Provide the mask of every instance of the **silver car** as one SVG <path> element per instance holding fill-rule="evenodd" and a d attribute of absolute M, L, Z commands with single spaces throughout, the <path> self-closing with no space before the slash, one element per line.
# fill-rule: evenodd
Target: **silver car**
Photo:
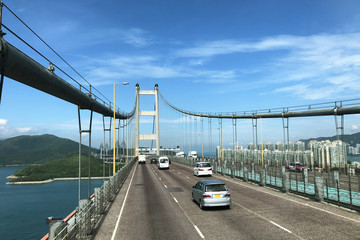
<path fill-rule="evenodd" d="M 231 198 L 229 190 L 227 188 L 224 183 L 218 180 L 202 180 L 192 187 L 192 200 L 198 203 L 201 209 L 204 209 L 204 207 L 209 207 L 226 206 L 231 209 Z"/>

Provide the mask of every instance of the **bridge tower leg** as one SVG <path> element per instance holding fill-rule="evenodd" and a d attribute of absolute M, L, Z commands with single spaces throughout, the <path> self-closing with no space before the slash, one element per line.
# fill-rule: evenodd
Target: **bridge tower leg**
<path fill-rule="evenodd" d="M 138 84 L 136 86 L 136 124 L 136 156 L 140 155 L 139 154 L 139 149 L 141 139 L 142 140 L 155 140 L 156 142 L 156 154 L 160 156 L 160 148 L 159 127 L 159 108 L 158 89 L 158 85 L 156 84 L 154 90 L 140 90 L 140 88 Z M 142 116 L 154 116 L 155 124 L 155 134 L 140 134 L 140 117 Z M 140 95 L 154 95 L 155 99 L 155 107 L 154 111 L 140 111 Z"/>
<path fill-rule="evenodd" d="M 79 174 L 78 193 L 78 199 L 80 202 L 81 196 L 81 169 L 82 149 L 82 135 L 84 134 L 88 134 L 89 138 L 89 154 L 88 173 L 88 197 L 90 197 L 91 193 L 91 145 L 92 122 L 93 111 L 91 109 L 90 112 L 89 126 L 87 130 L 83 130 L 81 120 L 81 109 L 78 105 L 78 112 L 79 132 Z"/>
<path fill-rule="evenodd" d="M 258 147 L 258 140 L 257 125 L 257 117 L 256 119 L 253 115 L 252 122 L 253 138 L 253 142 L 255 145 L 255 149 L 259 148 Z"/>
<path fill-rule="evenodd" d="M 158 86 L 156 83 L 155 88 L 155 113 L 156 129 L 156 141 L 157 155 L 160 155 L 160 147 L 159 130 L 159 108 L 158 91 Z"/>
<path fill-rule="evenodd" d="M 0 102 L 1 104 L 2 88 L 3 88 L 4 76 L 5 67 L 4 60 L 2 60 L 0 71 Z M 2 12 L 3 4 L 1 0 L 0 3 L 0 44 L 2 45 L 4 40 L 3 39 L 3 35 L 5 35 L 2 31 L 1 27 L 2 21 Z M 1 48 L 3 48 L 2 46 Z"/>
<path fill-rule="evenodd" d="M 338 120 L 338 116 L 337 112 L 338 108 L 337 105 L 334 110 L 335 123 L 336 129 L 337 140 L 342 140 L 342 138 L 344 134 L 344 115 L 340 115 L 341 119 L 341 124 L 339 127 Z M 341 137 L 340 139 L 339 132 L 339 128 L 341 131 Z"/>
<path fill-rule="evenodd" d="M 103 122 L 104 140 L 104 146 L 103 163 L 103 178 L 105 181 L 105 163 L 108 159 L 110 154 L 109 152 L 111 147 L 111 138 L 112 122 L 112 118 L 110 117 L 108 117 L 109 123 L 109 127 L 106 127 L 106 125 L 105 120 L 106 122 L 105 116 L 103 116 Z M 106 143 L 106 135 L 107 131 L 109 134 L 109 144 Z M 110 173 L 109 174 L 110 176 Z"/>

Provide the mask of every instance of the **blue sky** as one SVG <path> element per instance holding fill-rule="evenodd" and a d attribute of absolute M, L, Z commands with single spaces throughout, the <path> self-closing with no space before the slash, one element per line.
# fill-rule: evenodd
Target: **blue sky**
<path fill-rule="evenodd" d="M 127 112 L 132 109 L 135 96 L 135 84 L 139 83 L 142 90 L 153 89 L 156 82 L 161 92 L 169 102 L 180 108 L 196 112 L 229 112 L 284 107 L 360 98 L 360 80 L 360 2 L 356 0 L 320 0 L 316 1 L 304 0 L 241 1 L 187 0 L 178 1 L 166 0 L 101 1 L 85 0 L 77 1 L 14 0 L 3 2 L 23 20 L 93 85 L 112 102 L 113 82 L 129 81 L 129 86 L 117 86 L 116 105 Z M 5 79 L 2 101 L 0 108 L 0 139 L 25 134 L 33 135 L 47 133 L 78 140 L 77 110 L 75 106 L 9 79 Z M 290 140 L 295 141 L 302 138 L 336 135 L 334 117 L 290 119 Z M 80 81 L 66 66 L 14 18 L 8 11 L 4 8 L 3 23 Z M 264 141 L 282 141 L 281 120 L 264 120 Z M 4 39 L 44 65 L 48 64 L 8 33 Z M 240 143 L 245 144 L 252 140 L 250 121 L 238 122 L 241 138 Z M 345 116 L 345 133 L 358 132 L 359 116 Z M 93 145 L 98 146 L 102 140 L 102 117 L 98 115 L 94 117 L 95 136 Z"/>

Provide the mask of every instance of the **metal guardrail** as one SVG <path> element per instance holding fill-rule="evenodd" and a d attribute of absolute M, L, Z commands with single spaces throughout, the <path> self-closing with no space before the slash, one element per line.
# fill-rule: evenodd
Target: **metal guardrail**
<path fill-rule="evenodd" d="M 94 194 L 88 199 L 84 199 L 80 200 L 78 208 L 61 221 L 54 222 L 50 223 L 49 229 L 50 229 L 49 233 L 44 236 L 41 240 L 61 240 L 84 239 L 91 239 L 93 233 L 98 227 L 104 215 L 117 195 L 137 159 L 133 159 L 118 171 L 114 176 L 110 177 L 110 181 L 105 181 L 103 185 L 99 188 L 95 188 Z"/>
<path fill-rule="evenodd" d="M 195 162 L 202 161 L 206 161 L 210 162 L 213 168 L 213 172 L 218 174 L 227 175 L 233 178 L 239 178 L 246 182 L 249 182 L 278 189 L 287 193 L 289 192 L 311 198 L 321 202 L 326 202 L 354 210 L 360 211 L 360 175 L 348 172 L 344 174 L 338 171 L 308 171 L 306 170 L 300 173 L 290 172 L 284 166 L 266 165 L 262 168 L 262 164 L 250 161 L 241 161 L 227 160 L 223 161 L 213 158 L 195 159 L 184 157 L 172 157 L 172 161 L 189 166 L 193 166 Z"/>

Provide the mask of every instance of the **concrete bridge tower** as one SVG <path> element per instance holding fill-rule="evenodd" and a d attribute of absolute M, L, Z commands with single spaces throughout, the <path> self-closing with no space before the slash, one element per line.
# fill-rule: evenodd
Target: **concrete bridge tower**
<path fill-rule="evenodd" d="M 136 87 L 136 100 L 137 98 L 136 105 L 136 156 L 140 155 L 139 154 L 140 141 L 143 140 L 155 140 L 156 142 L 156 155 L 160 155 L 159 129 L 159 105 L 158 90 L 158 86 L 156 83 L 154 90 L 140 90 L 139 84 L 137 84 Z M 140 134 L 140 117 L 143 116 L 154 116 L 155 126 L 155 133 L 149 134 Z M 140 95 L 154 95 L 155 97 L 155 107 L 154 111 L 140 111 Z"/>

